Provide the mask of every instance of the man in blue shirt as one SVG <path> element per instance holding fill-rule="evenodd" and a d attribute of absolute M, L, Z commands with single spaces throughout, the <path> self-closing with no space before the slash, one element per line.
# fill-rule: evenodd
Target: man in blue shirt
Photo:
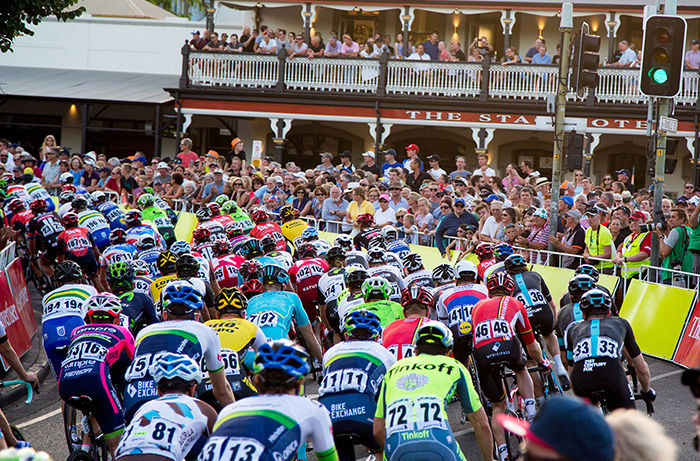
<path fill-rule="evenodd" d="M 223 171 L 220 169 L 215 169 L 213 172 L 214 181 L 206 185 L 203 190 L 201 203 L 204 204 L 208 203 L 223 193 Z"/>
<path fill-rule="evenodd" d="M 438 32 L 433 32 L 428 40 L 423 43 L 425 53 L 429 55 L 431 59 L 437 61 L 439 57 L 438 40 Z"/>
<path fill-rule="evenodd" d="M 385 162 L 382 166 L 381 170 L 382 172 L 382 176 L 387 176 L 387 170 L 391 168 L 402 168 L 402 164 L 396 161 L 396 151 L 393 149 L 389 149 L 384 152 L 384 156 Z"/>
<path fill-rule="evenodd" d="M 542 44 L 537 46 L 537 54 L 534 55 L 532 59 L 532 64 L 548 65 L 552 65 L 552 58 L 548 55 L 546 51 L 547 51 L 546 46 Z"/>
<path fill-rule="evenodd" d="M 478 229 L 479 223 L 475 217 L 470 212 L 466 211 L 466 203 L 464 199 L 460 197 L 454 199 L 453 207 L 454 211 L 442 219 L 436 230 L 436 239 L 437 247 L 443 257 L 445 253 L 445 245 L 443 241 L 443 236 L 456 236 L 459 225 L 471 225 Z"/>

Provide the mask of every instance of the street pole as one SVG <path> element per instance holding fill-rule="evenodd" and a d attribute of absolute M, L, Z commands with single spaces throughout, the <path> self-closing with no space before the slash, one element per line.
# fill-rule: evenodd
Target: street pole
<path fill-rule="evenodd" d="M 562 176 L 562 157 L 564 150 L 564 128 L 566 108 L 566 97 L 568 90 L 568 84 L 571 34 L 573 27 L 573 3 L 566 2 L 562 4 L 560 27 L 562 33 L 561 46 L 561 56 L 559 69 L 555 116 L 555 125 L 553 153 L 551 197 L 549 223 L 550 229 L 550 236 L 556 236 L 558 220 L 558 206 Z M 547 246 L 553 251 L 551 243 Z"/>
<path fill-rule="evenodd" d="M 210 32 L 214 32 L 214 13 L 216 12 L 216 8 L 214 6 L 214 0 L 209 0 L 206 7 L 205 6 L 206 27 Z"/>

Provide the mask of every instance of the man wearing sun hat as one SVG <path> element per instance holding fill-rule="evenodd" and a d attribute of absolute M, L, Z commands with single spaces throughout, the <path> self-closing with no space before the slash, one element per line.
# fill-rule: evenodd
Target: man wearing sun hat
<path fill-rule="evenodd" d="M 519 246 L 536 250 L 547 250 L 549 239 L 549 233 L 548 212 L 543 208 L 537 208 L 532 215 L 533 225 L 528 237 L 519 236 L 516 241 Z M 530 255 L 529 262 L 533 264 L 544 264 L 547 258 L 546 254 L 543 253 L 539 259 L 536 252 L 531 250 Z"/>
<path fill-rule="evenodd" d="M 637 278 L 642 266 L 647 264 L 651 250 L 651 232 L 642 232 L 640 227 L 646 220 L 644 213 L 638 210 L 631 214 L 629 218 L 629 226 L 631 233 L 624 239 L 623 243 L 617 251 L 617 255 L 613 259 L 613 263 L 619 265 L 623 265 L 622 276 L 626 279 Z"/>

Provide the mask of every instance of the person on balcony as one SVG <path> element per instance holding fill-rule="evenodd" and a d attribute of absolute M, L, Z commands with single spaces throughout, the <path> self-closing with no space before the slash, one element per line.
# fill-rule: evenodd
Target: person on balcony
<path fill-rule="evenodd" d="M 412 60 L 426 61 L 430 61 L 431 59 L 430 55 L 426 52 L 424 44 L 418 44 L 415 52 L 410 55 L 407 59 Z M 429 72 L 430 68 L 429 65 L 424 64 L 420 64 L 415 66 L 416 72 Z"/>
<path fill-rule="evenodd" d="M 547 54 L 547 47 L 543 44 L 537 47 L 537 54 L 533 55 L 531 63 L 533 64 L 546 65 L 552 65 L 552 60 L 551 56 Z"/>
<path fill-rule="evenodd" d="M 273 32 L 266 30 L 263 34 L 263 38 L 257 48 L 256 53 L 261 54 L 273 54 L 273 55 L 277 53 L 277 41 L 270 38 Z"/>
<path fill-rule="evenodd" d="M 505 49 L 505 61 L 500 64 L 503 66 L 517 64 L 521 64 L 522 62 L 520 57 L 517 53 L 516 49 L 512 47 Z"/>
<path fill-rule="evenodd" d="M 328 40 L 327 44 L 324 51 L 324 57 L 337 57 L 341 56 L 341 52 L 342 46 L 338 41 L 336 36 L 331 35 Z"/>
<path fill-rule="evenodd" d="M 261 42 L 263 41 L 265 33 L 268 31 L 268 26 L 264 24 L 260 26 L 260 34 L 255 38 L 254 45 L 254 49 L 253 51 L 257 53 L 257 51 Z"/>
<path fill-rule="evenodd" d="M 449 53 L 450 57 L 449 61 L 454 62 L 460 62 L 467 61 L 467 57 L 461 49 L 461 45 L 458 41 L 454 41 L 449 44 Z"/>
<path fill-rule="evenodd" d="M 690 50 L 685 53 L 684 61 L 686 68 L 692 70 L 696 70 L 700 68 L 700 41 L 696 40 L 691 40 Z"/>
<path fill-rule="evenodd" d="M 366 43 L 363 46 L 360 52 L 359 56 L 363 58 L 376 58 L 381 54 L 381 50 L 376 48 L 376 45 L 374 39 L 368 38 Z"/>
<path fill-rule="evenodd" d="M 541 46 L 545 45 L 545 40 L 542 38 L 538 37 L 535 41 L 535 45 L 529 49 L 528 50 L 524 58 L 524 62 L 528 64 L 534 63 L 533 62 L 534 56 L 539 53 L 538 52 L 538 48 Z"/>
<path fill-rule="evenodd" d="M 192 50 L 202 50 L 207 43 L 208 42 L 200 37 L 200 31 L 196 30 L 192 32 L 191 31 L 192 37 L 193 38 L 189 41 L 189 45 Z"/>
<path fill-rule="evenodd" d="M 438 32 L 434 32 L 430 35 L 430 39 L 426 41 L 422 44 L 424 48 L 425 53 L 428 55 L 430 60 L 438 61 L 439 57 L 439 53 L 440 53 L 439 49 Z"/>
<path fill-rule="evenodd" d="M 202 50 L 207 51 L 214 51 L 219 52 L 223 51 L 225 44 L 218 38 L 218 34 L 215 32 L 211 32 L 211 39 Z"/>
<path fill-rule="evenodd" d="M 483 57 L 480 53 L 478 48 L 474 47 L 471 47 L 470 52 L 470 54 L 467 60 L 469 62 L 479 63 L 483 62 Z"/>
<path fill-rule="evenodd" d="M 493 56 L 494 49 L 485 36 L 480 37 L 475 37 L 470 46 L 470 48 L 476 48 L 479 52 L 482 57 L 489 56 Z"/>
<path fill-rule="evenodd" d="M 619 41 L 618 47 L 621 54 L 619 60 L 611 65 L 614 67 L 629 67 L 633 64 L 637 57 L 636 52 L 631 48 L 626 40 Z"/>
<path fill-rule="evenodd" d="M 404 53 L 403 38 L 403 34 L 399 33 L 396 37 L 396 41 L 394 45 L 395 55 L 398 58 L 403 58 L 405 57 Z"/>
<path fill-rule="evenodd" d="M 492 176 L 496 176 L 495 171 L 489 167 L 489 158 L 487 154 L 481 153 L 478 157 L 479 168 L 475 169 L 473 173 L 472 172 L 472 177 L 477 176 L 484 176 L 488 177 Z"/>
<path fill-rule="evenodd" d="M 440 41 L 438 44 L 439 54 L 439 60 L 442 61 L 447 62 L 451 61 L 452 57 L 448 51 L 446 47 L 446 45 L 444 41 Z"/>
<path fill-rule="evenodd" d="M 353 41 L 351 37 L 347 33 L 343 37 L 343 44 L 341 45 L 340 54 L 343 57 L 350 58 L 354 58 L 359 56 L 360 50 L 359 44 Z"/>
<path fill-rule="evenodd" d="M 308 45 L 304 41 L 302 35 L 296 35 L 294 41 L 293 45 L 288 49 L 290 59 L 296 56 L 308 56 Z"/>
<path fill-rule="evenodd" d="M 245 25 L 242 32 L 241 36 L 239 37 L 239 41 L 242 46 L 242 52 L 254 52 L 254 46 L 257 35 L 257 31 L 253 31 L 251 34 L 251 29 L 249 26 Z"/>
<path fill-rule="evenodd" d="M 311 38 L 311 44 L 307 50 L 307 57 L 311 59 L 318 57 L 323 57 L 325 48 L 323 45 L 319 36 L 316 35 Z"/>

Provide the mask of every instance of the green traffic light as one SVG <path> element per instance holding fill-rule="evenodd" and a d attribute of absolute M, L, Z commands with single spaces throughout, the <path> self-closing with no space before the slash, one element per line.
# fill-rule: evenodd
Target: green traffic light
<path fill-rule="evenodd" d="M 650 79 L 657 84 L 665 84 L 668 80 L 668 72 L 664 69 L 659 67 L 655 67 L 650 70 L 648 74 Z"/>

